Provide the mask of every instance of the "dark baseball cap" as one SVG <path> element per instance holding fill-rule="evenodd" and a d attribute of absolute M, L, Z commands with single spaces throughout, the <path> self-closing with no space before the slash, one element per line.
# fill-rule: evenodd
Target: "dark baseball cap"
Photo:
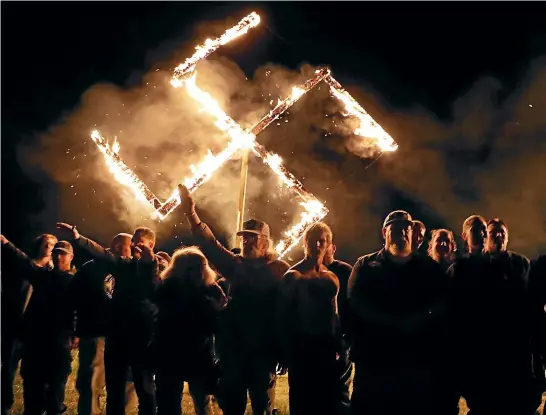
<path fill-rule="evenodd" d="M 53 249 L 53 251 L 62 251 L 66 253 L 73 254 L 73 248 L 71 244 L 67 241 L 60 241 L 56 243 Z"/>
<path fill-rule="evenodd" d="M 388 214 L 384 221 L 383 225 L 383 229 L 384 228 L 393 222 L 397 221 L 401 221 L 411 223 L 413 223 L 411 215 L 407 212 L 402 210 L 397 210 Z"/>
<path fill-rule="evenodd" d="M 241 231 L 237 232 L 237 236 L 241 236 L 246 233 L 250 233 L 264 236 L 268 238 L 270 237 L 270 229 L 268 224 L 262 221 L 254 219 L 243 222 L 243 228 Z"/>

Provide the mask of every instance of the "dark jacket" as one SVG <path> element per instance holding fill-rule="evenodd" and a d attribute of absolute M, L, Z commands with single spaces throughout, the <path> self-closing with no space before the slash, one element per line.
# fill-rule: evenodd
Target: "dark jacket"
<path fill-rule="evenodd" d="M 447 270 L 453 281 L 453 301 L 456 330 L 460 335 L 456 344 L 458 357 L 457 366 L 461 381 L 461 391 L 468 400 L 475 402 L 498 398 L 498 394 L 517 394 L 521 392 L 525 395 L 532 389 L 535 375 L 533 369 L 531 315 L 529 304 L 528 280 L 529 260 L 522 255 L 509 251 L 499 257 L 493 257 L 489 255 L 477 255 L 459 259 Z"/>
<path fill-rule="evenodd" d="M 60 272 L 53 269 L 36 267 L 28 256 L 12 244 L 2 244 L 2 260 L 13 264 L 18 271 L 33 287 L 33 293 L 23 317 L 21 338 L 23 342 L 32 345 L 40 345 L 44 347 L 67 347 L 74 330 L 74 314 L 72 306 L 71 283 L 73 277 L 70 272 Z"/>
<path fill-rule="evenodd" d="M 231 298 L 222 317 L 222 349 L 236 355 L 240 358 L 245 358 L 248 353 L 267 356 L 276 353 L 275 336 L 275 312 L 276 296 L 279 282 L 289 267 L 287 263 L 279 259 L 267 258 L 249 260 L 233 253 L 222 246 L 216 239 L 206 224 L 202 223 L 192 229 L 193 234 L 198 238 L 200 247 L 210 262 L 229 283 L 229 294 Z"/>
<path fill-rule="evenodd" d="M 408 262 L 401 264 L 393 262 L 384 250 L 362 257 L 356 262 L 349 280 L 348 293 L 352 322 L 352 342 L 351 356 L 356 365 L 355 391 L 360 387 L 365 389 L 364 393 L 374 395 L 375 391 L 383 396 L 398 389 L 411 396 L 430 402 L 441 393 L 451 393 L 447 384 L 443 383 L 449 371 L 449 361 L 451 354 L 448 348 L 448 303 L 449 281 L 436 262 L 424 255 L 414 254 Z M 394 393 L 389 400 L 405 399 Z M 440 393 L 439 384 L 445 390 Z"/>
<path fill-rule="evenodd" d="M 74 277 L 73 284 L 74 301 L 77 319 L 76 330 L 77 337 L 103 337 L 107 335 L 111 317 L 111 307 L 110 298 L 107 293 L 107 288 L 108 280 L 113 276 L 107 270 L 106 266 L 95 260 L 92 260 L 85 263 L 78 271 Z"/>
<path fill-rule="evenodd" d="M 86 250 L 108 273 L 115 276 L 115 284 L 111 304 L 111 310 L 112 314 L 109 338 L 118 340 L 136 347 L 147 347 L 151 343 L 155 327 L 157 315 L 157 308 L 155 304 L 155 292 L 161 282 L 158 272 L 158 265 L 157 260 L 148 263 L 137 259 L 118 258 L 95 242 L 81 235 L 78 240 L 74 241 L 74 245 Z"/>
<path fill-rule="evenodd" d="M 163 372 L 171 372 L 186 379 L 193 378 L 210 370 L 213 364 L 214 347 L 213 340 L 213 335 L 217 328 L 217 321 L 219 310 L 214 304 L 223 304 L 224 293 L 216 283 L 210 286 L 197 287 L 176 277 L 171 276 L 163 281 L 157 292 L 158 320 L 153 351 L 157 369 Z"/>

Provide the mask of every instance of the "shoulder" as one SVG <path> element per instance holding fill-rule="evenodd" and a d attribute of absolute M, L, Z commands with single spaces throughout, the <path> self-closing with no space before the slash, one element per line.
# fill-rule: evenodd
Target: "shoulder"
<path fill-rule="evenodd" d="M 285 274 L 290 268 L 290 266 L 286 261 L 279 259 L 275 259 L 268 263 L 268 267 L 272 270 L 275 275 L 281 276 Z"/>
<path fill-rule="evenodd" d="M 373 253 L 362 256 L 358 259 L 353 267 L 352 271 L 359 271 L 363 268 L 376 267 L 380 267 L 382 264 L 382 250 Z"/>
<path fill-rule="evenodd" d="M 323 278 L 324 278 L 329 282 L 331 282 L 339 291 L 340 284 L 338 276 L 333 272 L 329 270 L 325 267 L 323 271 L 322 272 Z"/>
<path fill-rule="evenodd" d="M 343 261 L 336 260 L 331 264 L 337 269 L 338 269 L 350 272 L 350 270 L 351 272 L 353 267 L 349 264 Z"/>
<path fill-rule="evenodd" d="M 530 264 L 530 260 L 524 255 L 513 251 L 508 251 L 508 254 L 511 259 L 511 260 L 519 262 L 527 266 L 531 265 Z"/>

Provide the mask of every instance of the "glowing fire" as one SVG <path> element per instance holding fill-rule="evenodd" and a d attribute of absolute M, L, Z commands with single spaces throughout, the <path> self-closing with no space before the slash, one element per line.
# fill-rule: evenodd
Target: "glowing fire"
<path fill-rule="evenodd" d="M 360 120 L 360 125 L 354 132 L 354 134 L 364 137 L 367 139 L 372 139 L 382 152 L 386 152 L 395 151 L 398 147 L 397 143 L 393 139 L 360 105 L 330 74 L 325 80 L 330 87 L 330 90 L 333 96 L 343 103 L 348 114 L 356 117 Z"/>
<path fill-rule="evenodd" d="M 252 12 L 233 27 L 229 29 L 221 36 L 215 40 L 207 39 L 204 44 L 196 47 L 196 52 L 182 64 L 175 68 L 174 73 L 174 77 L 179 79 L 192 72 L 199 61 L 206 58 L 220 47 L 247 33 L 249 29 L 256 27 L 260 22 L 261 18 L 257 13 Z"/>
<path fill-rule="evenodd" d="M 136 199 L 149 202 L 156 209 L 161 206 L 161 203 L 155 195 L 150 190 L 136 175 L 125 163 L 118 155 L 120 148 L 119 144 L 116 139 L 112 147 L 108 144 L 107 140 L 102 137 L 99 131 L 95 130 L 91 133 L 91 137 L 103 155 L 108 168 L 116 180 L 121 184 L 126 186 L 132 190 Z"/>
<path fill-rule="evenodd" d="M 198 164 L 190 167 L 192 176 L 182 180 L 191 193 L 209 180 L 218 169 L 241 149 L 250 149 L 257 155 L 277 174 L 280 184 L 296 191 L 303 201 L 299 204 L 304 208 L 300 221 L 286 232 L 284 238 L 275 246 L 277 252 L 281 258 L 298 243 L 307 228 L 327 215 L 328 209 L 308 191 L 304 187 L 283 165 L 281 157 L 268 151 L 256 141 L 256 136 L 293 105 L 304 95 L 322 81 L 328 82 L 331 94 L 344 104 L 347 115 L 355 116 L 361 121 L 354 133 L 373 140 L 381 151 L 394 151 L 398 147 L 394 141 L 332 76 L 327 68 L 318 69 L 313 77 L 300 86 L 293 87 L 290 95 L 283 100 L 279 99 L 277 105 L 270 111 L 252 128 L 245 130 L 222 110 L 214 98 L 197 87 L 195 68 L 199 61 L 207 57 L 220 47 L 241 36 L 260 23 L 260 16 L 253 12 L 215 40 L 207 39 L 203 45 L 197 46 L 194 54 L 175 69 L 171 83 L 175 88 L 185 87 L 188 92 L 200 105 L 203 110 L 214 117 L 216 126 L 230 136 L 230 141 L 224 150 L 214 156 L 211 152 Z M 95 130 L 91 136 L 104 156 L 108 167 L 117 181 L 131 188 L 139 200 L 146 200 L 155 208 L 154 217 L 164 219 L 180 202 L 177 188 L 165 203 L 161 203 L 138 177 L 129 168 L 118 155 L 120 147 L 116 139 L 111 148 L 107 141 Z"/>

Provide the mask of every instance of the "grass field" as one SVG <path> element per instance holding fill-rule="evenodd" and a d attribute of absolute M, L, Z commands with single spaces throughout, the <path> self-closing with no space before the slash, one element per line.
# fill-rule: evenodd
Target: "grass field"
<path fill-rule="evenodd" d="M 75 354 L 72 366 L 72 373 L 68 381 L 66 391 L 65 404 L 69 407 L 65 415 L 77 415 L 77 407 L 78 393 L 75 388 L 75 375 L 77 372 L 77 366 L 78 362 L 76 354 Z M 281 376 L 278 381 L 276 391 L 276 405 L 281 415 L 289 414 L 288 407 L 288 382 L 286 376 Z M 11 414 L 23 414 L 22 380 L 17 372 L 14 386 L 15 402 L 12 408 Z M 184 391 L 183 400 L 183 414 L 194 414 L 192 402 L 186 387 Z M 465 403 L 462 398 L 459 405 L 460 410 L 458 415 L 465 415 L 468 411 Z M 540 414 L 543 415 L 544 406 L 546 399 L 546 394 L 544 394 L 542 405 L 540 409 Z M 137 409 L 133 406 L 128 414 L 137 414 Z M 215 407 L 215 414 L 222 414 L 219 408 Z M 247 408 L 246 414 L 251 414 L 250 407 Z"/>

